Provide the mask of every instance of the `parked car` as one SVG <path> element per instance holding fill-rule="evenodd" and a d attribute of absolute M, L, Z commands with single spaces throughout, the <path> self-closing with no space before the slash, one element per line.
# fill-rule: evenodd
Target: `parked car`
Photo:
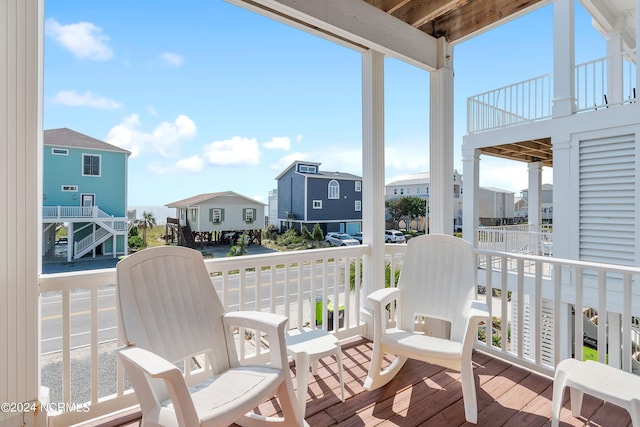
<path fill-rule="evenodd" d="M 362 243 L 362 232 L 356 232 L 351 235 L 353 239 L 357 240 L 361 245 Z"/>
<path fill-rule="evenodd" d="M 388 243 L 403 243 L 405 242 L 405 238 L 404 234 L 400 231 L 396 230 L 385 230 L 385 242 Z"/>
<path fill-rule="evenodd" d="M 356 245 L 360 244 L 357 239 L 352 238 L 349 234 L 343 233 L 335 233 L 328 233 L 325 237 L 325 242 L 332 246 L 341 246 Z"/>

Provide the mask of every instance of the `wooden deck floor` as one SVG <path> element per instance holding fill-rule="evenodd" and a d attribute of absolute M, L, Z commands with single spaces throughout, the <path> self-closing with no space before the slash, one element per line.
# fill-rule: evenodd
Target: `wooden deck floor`
<path fill-rule="evenodd" d="M 366 391 L 362 387 L 368 368 L 373 344 L 365 340 L 360 340 L 343 348 L 345 391 L 345 403 L 339 400 L 339 384 L 336 361 L 331 357 L 320 360 L 318 376 L 310 375 L 307 402 L 306 421 L 313 427 L 336 426 L 449 426 L 472 425 L 465 422 L 461 386 L 458 373 L 422 362 L 408 361 L 394 380 L 378 390 Z M 550 426 L 552 389 L 552 380 L 477 351 L 473 357 L 478 399 L 478 426 Z M 569 394 L 566 390 L 564 407 L 561 416 L 561 425 L 614 427 L 631 425 L 630 417 L 624 409 L 585 395 L 580 419 L 572 417 L 569 407 Z M 260 406 L 259 412 L 266 415 L 273 415 L 278 411 L 277 402 L 271 401 Z M 137 422 L 129 422 L 125 426 L 138 426 Z M 292 370 L 295 385 L 295 366 Z"/>

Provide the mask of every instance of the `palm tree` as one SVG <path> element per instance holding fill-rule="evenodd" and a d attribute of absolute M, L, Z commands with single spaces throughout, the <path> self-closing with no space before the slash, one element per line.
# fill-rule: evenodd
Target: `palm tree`
<path fill-rule="evenodd" d="M 144 211 L 141 219 L 136 219 L 136 226 L 138 229 L 142 229 L 142 233 L 143 245 L 145 248 L 147 245 L 147 229 L 152 229 L 156 224 L 156 220 L 151 212 Z"/>

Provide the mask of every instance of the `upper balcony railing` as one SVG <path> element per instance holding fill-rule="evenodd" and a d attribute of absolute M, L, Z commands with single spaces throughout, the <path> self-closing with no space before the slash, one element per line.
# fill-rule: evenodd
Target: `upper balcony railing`
<path fill-rule="evenodd" d="M 467 101 L 467 133 L 472 134 L 484 131 L 493 130 L 550 118 L 552 114 L 553 92 L 553 77 L 551 73 L 528 80 L 499 88 L 470 97 Z M 595 110 L 617 104 L 635 102 L 636 96 L 635 80 L 636 70 L 636 64 L 626 59 L 629 55 L 624 55 L 622 71 L 622 102 L 612 101 L 611 92 L 607 90 L 609 58 L 603 58 L 581 64 L 575 66 L 575 86 L 576 112 Z"/>
<path fill-rule="evenodd" d="M 115 217 L 103 211 L 97 206 L 83 207 L 85 206 L 43 206 L 43 222 L 64 222 L 74 220 L 89 220 L 103 223 L 114 232 L 127 232 L 129 219 L 124 217 Z"/>
<path fill-rule="evenodd" d="M 558 361 L 565 357 L 591 357 L 629 371 L 639 367 L 632 355 L 639 351 L 637 335 L 633 333 L 640 311 L 640 269 L 610 265 L 476 249 L 479 298 L 486 300 L 492 316 L 492 324 L 481 327 L 476 348 L 521 366 L 550 375 Z M 50 415 L 49 426 L 68 425 L 118 411 L 136 403 L 115 355 L 115 269 L 41 275 L 39 287 L 42 299 L 42 346 L 54 344 L 41 359 L 42 384 L 51 390 L 51 402 L 88 403 L 89 412 L 68 412 Z M 205 261 L 213 283 L 227 310 L 258 310 L 288 315 L 290 328 L 306 325 L 325 329 L 344 339 L 361 335 L 364 331 L 362 276 L 365 258 L 371 251 L 367 245 L 215 259 Z M 239 356 L 246 361 L 256 357 L 264 357 L 268 350 L 260 345 L 261 340 L 249 331 L 237 330 L 236 335 Z M 401 268 L 405 245 L 389 244 L 384 246 L 389 273 Z M 187 379 L 197 376 L 198 360 L 189 360 L 183 366 Z M 329 313 L 323 305 L 326 300 L 334 301 L 334 313 Z M 47 339 L 45 332 L 51 326 L 59 337 Z M 390 287 L 394 285 L 396 274 L 388 274 Z"/>

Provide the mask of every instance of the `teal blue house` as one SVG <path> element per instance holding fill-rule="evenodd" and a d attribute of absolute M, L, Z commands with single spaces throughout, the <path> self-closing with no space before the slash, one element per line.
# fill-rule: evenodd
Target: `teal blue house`
<path fill-rule="evenodd" d="M 127 165 L 130 152 L 67 128 L 44 130 L 43 181 L 43 254 L 47 254 L 56 244 L 56 229 L 64 224 L 68 227 L 67 261 L 85 256 L 108 255 L 115 257 L 127 254 L 127 238 L 129 223 L 127 216 Z"/>

